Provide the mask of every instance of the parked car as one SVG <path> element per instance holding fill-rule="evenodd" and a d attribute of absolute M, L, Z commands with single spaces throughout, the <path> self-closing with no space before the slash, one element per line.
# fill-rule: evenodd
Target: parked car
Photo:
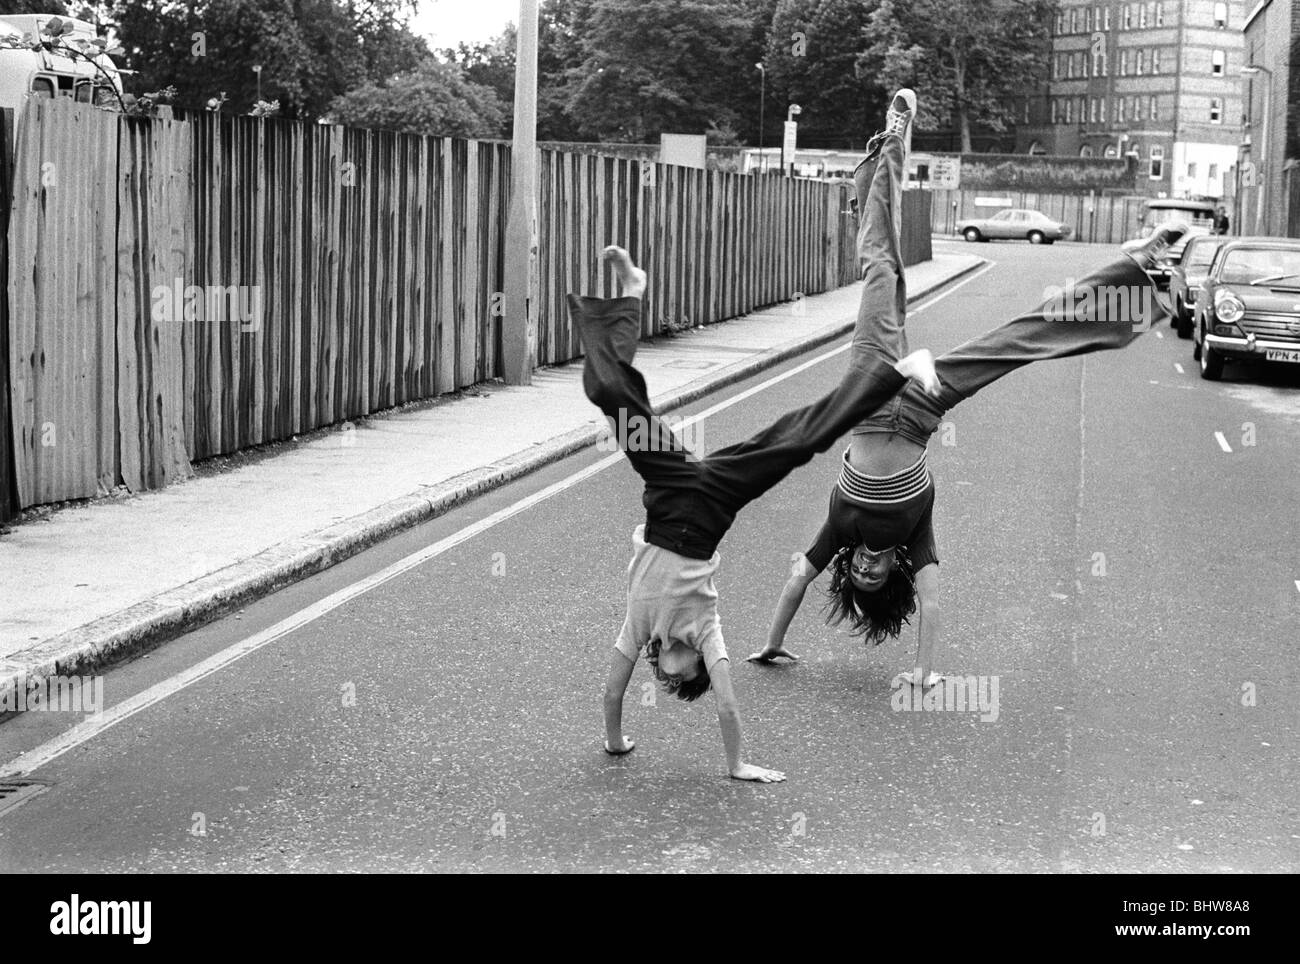
<path fill-rule="evenodd" d="M 965 219 L 957 222 L 955 230 L 969 242 L 987 241 L 993 239 L 1025 239 L 1034 244 L 1049 244 L 1068 238 L 1072 232 L 1069 226 L 1049 218 L 1040 212 L 1026 209 L 1007 209 L 985 219 Z"/>
<path fill-rule="evenodd" d="M 1156 264 L 1147 272 L 1159 290 L 1171 290 L 1172 277 L 1175 267 L 1179 262 L 1187 245 L 1195 238 L 1211 236 L 1222 237 L 1213 235 L 1211 229 L 1203 222 L 1191 223 L 1186 233 L 1165 251 Z M 1135 250 L 1147 242 L 1145 237 L 1124 242 L 1120 248 L 1125 251 Z"/>
<path fill-rule="evenodd" d="M 1300 240 L 1273 238 L 1226 238 L 1214 257 L 1194 302 L 1194 357 L 1200 364 L 1202 378 L 1218 381 L 1227 360 L 1248 360 L 1300 364 Z"/>
<path fill-rule="evenodd" d="M 1228 238 L 1218 235 L 1200 235 L 1188 239 L 1178 260 L 1172 265 L 1169 287 L 1173 313 L 1173 326 L 1181 339 L 1192 337 L 1193 314 L 1200 287 L 1208 274 L 1210 265 L 1215 254 Z"/>

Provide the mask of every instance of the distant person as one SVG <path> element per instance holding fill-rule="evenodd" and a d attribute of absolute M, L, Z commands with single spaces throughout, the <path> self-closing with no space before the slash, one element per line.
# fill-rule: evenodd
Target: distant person
<path fill-rule="evenodd" d="M 1216 210 L 1213 222 L 1213 233 L 1216 235 L 1228 235 L 1230 226 L 1230 220 L 1224 207 L 1220 206 Z"/>

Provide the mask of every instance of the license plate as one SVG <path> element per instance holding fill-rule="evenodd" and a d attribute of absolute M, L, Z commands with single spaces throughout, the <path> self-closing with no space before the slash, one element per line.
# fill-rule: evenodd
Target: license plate
<path fill-rule="evenodd" d="M 1300 350 L 1280 349 L 1267 349 L 1265 353 L 1265 360 L 1270 361 L 1296 363 L 1300 363 Z"/>

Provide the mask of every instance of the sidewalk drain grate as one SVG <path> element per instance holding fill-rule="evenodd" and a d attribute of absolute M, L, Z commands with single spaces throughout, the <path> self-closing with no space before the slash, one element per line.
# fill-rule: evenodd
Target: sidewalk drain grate
<path fill-rule="evenodd" d="M 49 789 L 51 785 L 42 781 L 19 779 L 0 780 L 0 816 L 20 806 L 27 801 Z"/>

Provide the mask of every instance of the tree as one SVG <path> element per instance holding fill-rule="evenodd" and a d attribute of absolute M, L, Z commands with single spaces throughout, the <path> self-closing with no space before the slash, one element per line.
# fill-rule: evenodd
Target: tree
<path fill-rule="evenodd" d="M 738 0 L 596 0 L 583 33 L 577 36 L 582 61 L 567 71 L 565 112 L 585 134 L 609 140 L 647 141 L 665 131 L 703 131 L 709 126 L 739 125 L 733 94 L 738 56 L 751 29 Z"/>
<path fill-rule="evenodd" d="M 864 35 L 877 0 L 781 0 L 773 14 L 765 59 L 768 70 L 769 112 L 778 128 L 788 105 L 796 102 L 804 109 L 800 119 L 800 143 L 830 147 L 852 146 L 861 149 L 872 132 L 878 127 L 886 95 L 878 79 L 859 70 L 856 64 L 864 49 Z"/>
<path fill-rule="evenodd" d="M 225 90 L 234 111 L 247 112 L 258 99 L 258 75 L 252 67 L 261 66 L 261 99 L 279 101 L 286 116 L 310 119 L 321 115 L 335 97 L 363 83 L 414 68 L 430 51 L 398 19 L 409 4 L 404 0 L 373 0 L 362 5 L 348 0 L 199 0 L 187 4 L 168 0 L 115 0 L 113 11 L 120 40 L 127 53 L 125 66 L 137 72 L 132 85 L 144 91 L 174 85 L 181 105 L 198 107 Z"/>
<path fill-rule="evenodd" d="M 441 136 L 478 137 L 500 137 L 506 130 L 506 115 L 497 97 L 490 88 L 467 81 L 458 65 L 431 58 L 415 70 L 398 75 L 382 83 L 369 82 L 335 99 L 330 108 L 331 119 L 345 125 Z"/>
<path fill-rule="evenodd" d="M 906 0 L 881 0 L 865 29 L 866 48 L 858 60 L 860 75 L 876 78 L 887 89 L 911 85 L 921 94 L 916 129 L 929 131 L 948 124 L 959 128 L 962 152 L 970 152 L 973 119 L 997 131 L 1005 130 L 1017 98 L 1044 77 L 1050 51 L 1049 18 L 1056 5 L 1050 0 Z"/>
<path fill-rule="evenodd" d="M 61 16 L 69 16 L 70 12 L 63 0 L 0 0 L 0 15 L 45 14 L 55 14 Z"/>

